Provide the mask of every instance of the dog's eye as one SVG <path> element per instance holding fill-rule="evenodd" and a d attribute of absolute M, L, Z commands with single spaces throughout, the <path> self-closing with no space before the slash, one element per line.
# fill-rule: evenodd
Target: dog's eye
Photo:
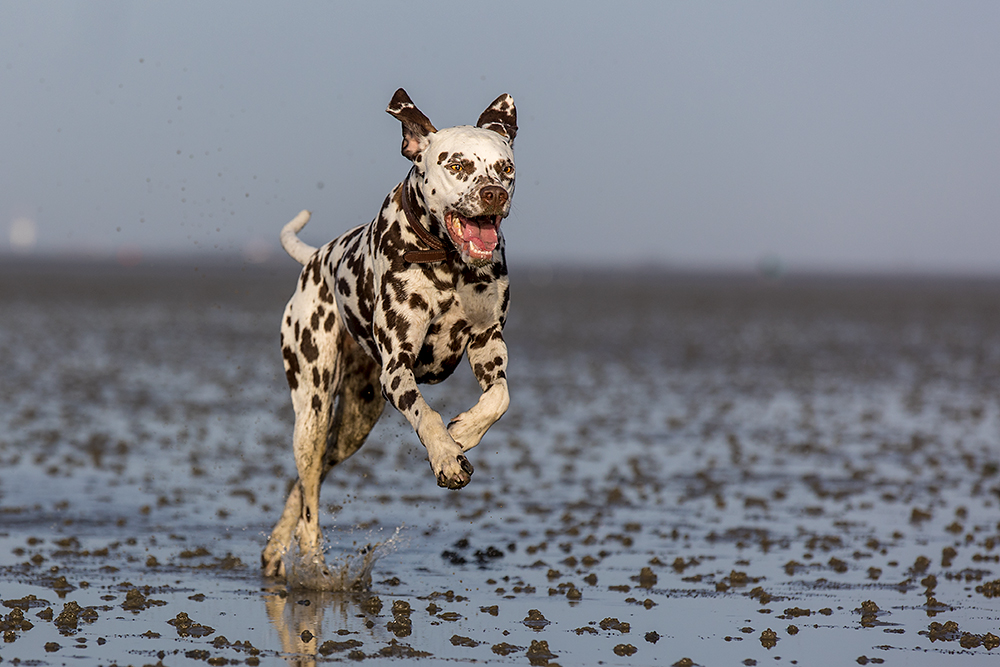
<path fill-rule="evenodd" d="M 462 170 L 462 166 L 459 164 L 452 164 L 447 167 L 450 169 L 454 172 L 459 172 Z"/>
<path fill-rule="evenodd" d="M 504 174 L 508 175 L 513 174 L 514 170 L 513 166 L 509 165 L 508 165 L 504 167 L 503 172 Z"/>

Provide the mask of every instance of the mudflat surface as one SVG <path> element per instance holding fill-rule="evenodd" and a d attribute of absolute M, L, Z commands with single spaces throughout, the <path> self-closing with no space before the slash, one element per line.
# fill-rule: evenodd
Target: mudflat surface
<path fill-rule="evenodd" d="M 374 548 L 370 590 L 342 593 L 293 591 L 259 573 L 259 554 L 295 471 L 290 445 L 292 417 L 277 346 L 277 322 L 297 274 L 291 262 L 275 267 L 204 267 L 188 264 L 127 270 L 83 265 L 0 264 L 0 652 L 5 664 L 268 665 L 409 660 L 436 663 L 604 665 L 993 664 L 1000 649 L 1000 511 L 1000 281 L 724 277 L 586 273 L 515 273 L 509 325 L 511 409 L 469 456 L 477 469 L 469 486 L 456 492 L 438 489 L 416 437 L 397 414 L 388 410 L 363 449 L 329 476 L 322 495 L 329 563 L 350 568 Z M 474 403 L 476 385 L 466 368 L 425 395 L 448 419 Z"/>

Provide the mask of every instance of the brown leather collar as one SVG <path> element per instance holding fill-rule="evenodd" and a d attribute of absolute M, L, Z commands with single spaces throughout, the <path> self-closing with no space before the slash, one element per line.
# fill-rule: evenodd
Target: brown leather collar
<path fill-rule="evenodd" d="M 411 229 L 430 250 L 409 250 L 404 255 L 405 261 L 412 263 L 432 263 L 446 260 L 450 253 L 442 241 L 430 233 L 420 222 L 413 210 L 414 206 L 411 194 L 405 183 L 401 186 L 400 205 L 406 216 Z"/>

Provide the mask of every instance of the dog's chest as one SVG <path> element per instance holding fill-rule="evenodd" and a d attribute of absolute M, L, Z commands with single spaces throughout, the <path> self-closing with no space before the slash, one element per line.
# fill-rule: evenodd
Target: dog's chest
<path fill-rule="evenodd" d="M 442 264 L 433 267 L 413 268 L 397 274 L 385 270 L 389 264 L 365 253 L 364 234 L 352 232 L 334 243 L 330 258 L 334 260 L 337 303 L 349 332 L 367 354 L 382 366 L 388 362 L 376 342 L 380 337 L 375 331 L 375 313 L 380 310 L 391 310 L 391 315 L 384 320 L 398 324 L 388 327 L 380 338 L 387 341 L 390 354 L 407 348 L 412 350 L 412 368 L 417 382 L 436 383 L 448 378 L 460 362 L 471 337 L 504 320 L 508 290 L 506 272 L 497 277 Z M 426 329 L 411 325 L 426 321 Z M 408 322 L 407 326 L 399 326 L 398 322 Z"/>
<path fill-rule="evenodd" d="M 447 378 L 458 365 L 472 337 L 488 329 L 500 319 L 500 297 L 501 285 L 496 281 L 475 286 L 462 285 L 453 292 L 435 295 L 431 309 L 432 316 L 414 365 L 414 374 L 419 382 L 435 383 Z"/>

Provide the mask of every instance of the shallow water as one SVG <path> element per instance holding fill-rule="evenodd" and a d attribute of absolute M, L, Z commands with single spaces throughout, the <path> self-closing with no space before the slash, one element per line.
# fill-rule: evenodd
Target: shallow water
<path fill-rule="evenodd" d="M 293 664 L 420 657 L 426 663 L 673 665 L 819 664 L 942 664 L 986 664 L 998 652 L 1000 543 L 1000 282 L 726 277 L 515 272 L 508 330 L 512 408 L 469 456 L 477 470 L 466 490 L 439 490 L 417 439 L 398 415 L 388 410 L 363 449 L 329 476 L 322 493 L 328 563 L 360 558 L 368 545 L 392 543 L 375 561 L 369 593 L 294 592 L 259 574 L 259 554 L 295 471 L 289 442 L 292 417 L 277 348 L 277 322 L 296 275 L 291 262 L 273 268 L 169 266 L 136 269 L 18 264 L 0 266 L 0 595 L 5 635 L 0 657 L 35 664 Z M 425 395 L 448 418 L 474 403 L 476 384 L 467 369 Z"/>

